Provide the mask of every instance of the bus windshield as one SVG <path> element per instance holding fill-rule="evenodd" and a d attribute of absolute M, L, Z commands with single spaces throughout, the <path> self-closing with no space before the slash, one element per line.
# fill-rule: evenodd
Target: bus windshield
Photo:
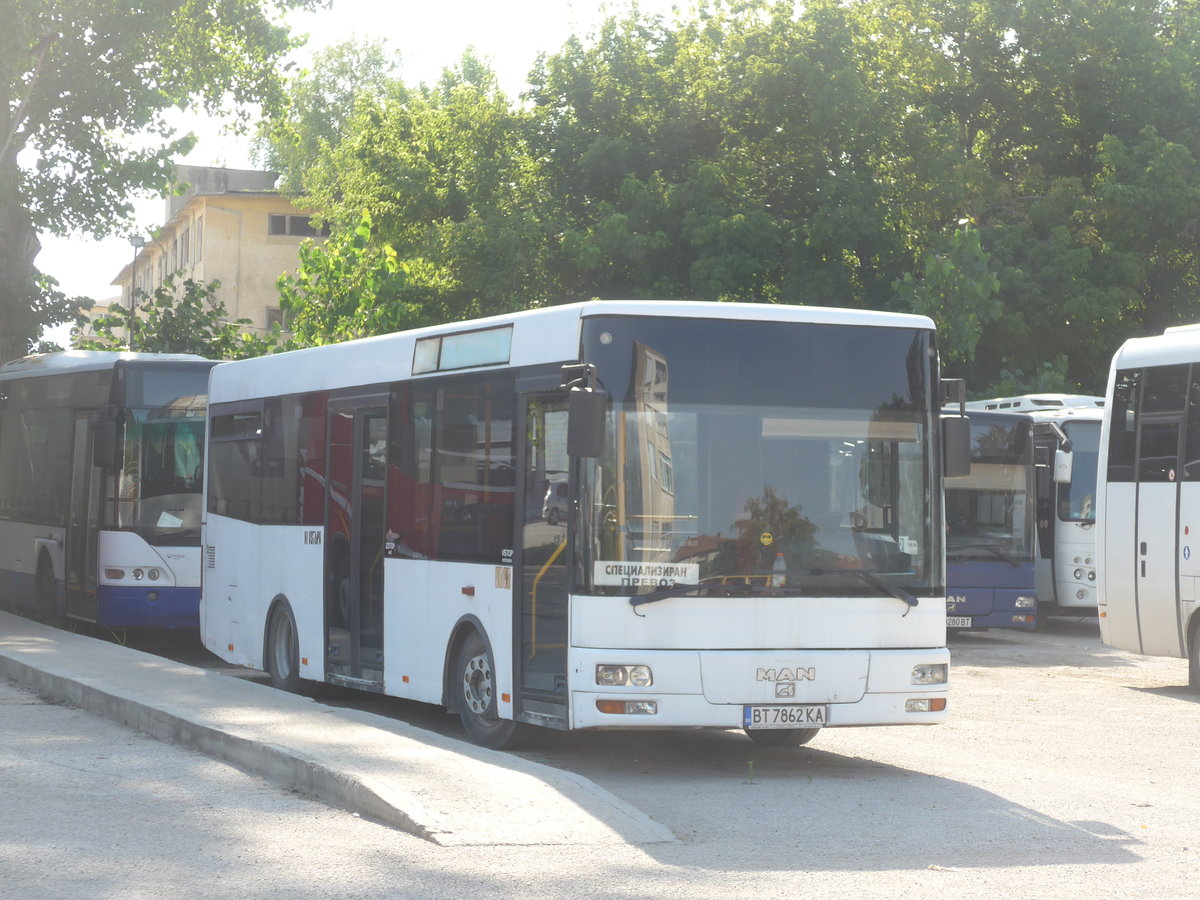
<path fill-rule="evenodd" d="M 580 577 L 588 591 L 621 596 L 652 592 L 671 584 L 695 584 L 710 593 L 737 597 L 762 593 L 821 596 L 935 595 L 940 589 L 940 505 L 932 502 L 930 382 L 933 375 L 931 337 L 927 332 L 882 327 L 654 318 L 625 319 L 598 317 L 584 321 L 584 350 L 612 399 L 606 456 L 583 463 L 579 494 L 583 511 Z"/>
<path fill-rule="evenodd" d="M 1060 520 L 1089 523 L 1095 522 L 1094 498 L 1095 494 L 1100 435 L 1100 422 L 1066 422 L 1063 427 L 1072 444 L 1072 479 L 1070 483 L 1059 485 L 1058 498 L 1059 502 L 1058 513 Z"/>
<path fill-rule="evenodd" d="M 200 528 L 204 438 L 207 400 L 207 368 L 200 370 L 171 372 L 171 378 L 157 378 L 152 370 L 131 371 L 128 376 L 127 399 L 131 404 L 124 409 L 123 465 L 119 471 L 116 510 L 116 527 L 138 533 L 153 545 L 196 541 Z"/>
<path fill-rule="evenodd" d="M 1034 533 L 1034 472 L 1029 423 L 1022 419 L 981 420 L 975 415 L 971 423 L 971 473 L 966 476 L 946 479 L 944 484 L 947 525 L 947 558 L 953 561 L 972 559 L 1003 559 L 1013 563 L 1032 560 Z"/>

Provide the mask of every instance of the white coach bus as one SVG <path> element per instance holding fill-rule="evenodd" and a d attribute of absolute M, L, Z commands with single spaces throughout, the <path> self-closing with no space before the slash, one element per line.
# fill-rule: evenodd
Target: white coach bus
<path fill-rule="evenodd" d="M 1096 610 L 1096 553 L 1095 534 L 1097 465 L 1104 397 L 1055 393 L 1041 393 L 968 402 L 967 409 L 1026 414 L 1033 422 L 1036 463 L 1040 475 L 1035 479 L 1037 494 L 1036 589 L 1039 621 L 1050 615 L 1094 615 Z"/>
<path fill-rule="evenodd" d="M 702 727 L 741 728 L 761 743 L 804 743 L 825 726 L 938 723 L 948 714 L 942 491 L 943 434 L 948 465 L 966 460 L 965 418 L 940 416 L 942 394 L 932 321 L 923 317 L 790 306 L 677 302 L 587 302 L 221 364 L 212 371 L 201 624 L 204 645 L 229 662 L 267 670 L 276 686 L 293 690 L 303 678 L 444 705 L 459 713 L 469 737 L 485 746 L 504 747 L 526 723 L 561 729 Z"/>
<path fill-rule="evenodd" d="M 1101 637 L 1106 644 L 1137 653 L 1190 659 L 1189 682 L 1200 688 L 1200 618 L 1196 579 L 1200 576 L 1200 520 L 1200 325 L 1167 329 L 1163 335 L 1127 341 L 1116 353 L 1111 364 L 1101 441 L 1098 490 L 1101 500 L 1097 524 L 1097 543 L 1100 556 L 1099 605 Z"/>

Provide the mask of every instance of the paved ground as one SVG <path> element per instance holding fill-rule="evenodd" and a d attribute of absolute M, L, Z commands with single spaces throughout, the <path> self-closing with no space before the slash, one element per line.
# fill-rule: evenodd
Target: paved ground
<path fill-rule="evenodd" d="M 804 749 L 763 751 L 735 733 L 553 735 L 520 758 L 582 776 L 672 829 L 678 841 L 641 845 L 441 846 L 310 801 L 176 746 L 145 738 L 75 709 L 47 705 L 0 683 L 0 893 L 17 897 L 103 896 L 472 897 L 995 897 L 1099 897 L 1200 896 L 1200 763 L 1191 747 L 1200 731 L 1200 697 L 1185 690 L 1186 664 L 1179 660 L 1143 659 L 1101 647 L 1093 622 L 1058 620 L 1043 634 L 972 633 L 953 638 L 953 716 L 943 727 L 829 730 Z"/>

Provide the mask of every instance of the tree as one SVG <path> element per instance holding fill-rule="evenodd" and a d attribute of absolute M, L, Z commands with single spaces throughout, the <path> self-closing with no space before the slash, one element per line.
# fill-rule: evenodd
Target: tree
<path fill-rule="evenodd" d="M 177 137 L 165 116 L 169 109 L 197 107 L 213 115 L 231 102 L 246 116 L 248 103 L 261 103 L 272 109 L 281 99 L 275 65 L 293 45 L 286 29 L 271 18 L 287 9 L 323 6 L 323 0 L 2 0 L 0 39 L 0 360 L 24 355 L 41 327 L 67 320 L 53 304 L 35 270 L 39 229 L 64 234 L 81 230 L 100 238 L 119 229 L 132 212 L 130 196 L 144 190 L 163 191 L 172 186 L 174 157 L 190 148 L 192 137 Z"/>
<path fill-rule="evenodd" d="M 210 359 L 229 360 L 260 356 L 277 349 L 282 344 L 279 330 L 265 336 L 254 334 L 242 327 L 250 324 L 249 318 L 230 321 L 224 304 L 215 296 L 221 284 L 216 281 L 205 283 L 186 278 L 177 287 L 175 275 L 171 275 L 149 296 L 140 290 L 135 293 L 136 318 L 128 308 L 118 303 L 111 304 L 108 314 L 91 319 L 81 315 L 76 322 L 77 327 L 91 326 L 97 336 L 76 341 L 76 348 L 101 350 L 124 349 L 156 353 L 193 353 Z"/>
<path fill-rule="evenodd" d="M 323 153 L 340 142 L 358 102 L 380 102 L 395 85 L 399 58 L 385 51 L 383 41 L 347 42 L 335 45 L 316 54 L 311 66 L 289 79 L 285 87 L 284 110 L 261 124 L 255 139 L 260 162 L 269 170 L 280 173 L 280 189 L 303 203 L 306 177 Z"/>

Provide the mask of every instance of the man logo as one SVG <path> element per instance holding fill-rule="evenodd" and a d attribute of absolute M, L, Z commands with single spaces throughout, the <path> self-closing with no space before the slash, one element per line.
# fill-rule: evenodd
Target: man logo
<path fill-rule="evenodd" d="M 816 677 L 815 672 L 815 667 L 803 667 L 775 669 L 765 669 L 761 667 L 757 669 L 756 680 L 760 682 L 781 682 L 814 681 Z"/>
<path fill-rule="evenodd" d="M 790 699 L 795 698 L 796 694 L 795 686 L 795 682 L 779 682 L 775 684 L 775 697 L 779 699 Z"/>

